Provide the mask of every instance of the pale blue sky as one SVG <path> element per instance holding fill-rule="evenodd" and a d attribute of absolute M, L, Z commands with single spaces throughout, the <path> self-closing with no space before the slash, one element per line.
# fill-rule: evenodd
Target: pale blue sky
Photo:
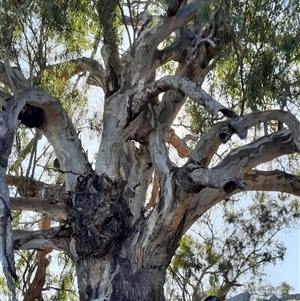
<path fill-rule="evenodd" d="M 278 262 L 275 266 L 271 266 L 266 269 L 266 271 L 270 275 L 269 282 L 274 285 L 278 285 L 282 282 L 285 281 L 293 287 L 294 287 L 294 293 L 300 293 L 300 261 L 299 257 L 300 251 L 300 233 L 299 229 L 295 229 L 288 231 L 283 231 L 275 237 L 284 242 L 287 248 L 287 251 L 285 259 L 283 262 Z"/>

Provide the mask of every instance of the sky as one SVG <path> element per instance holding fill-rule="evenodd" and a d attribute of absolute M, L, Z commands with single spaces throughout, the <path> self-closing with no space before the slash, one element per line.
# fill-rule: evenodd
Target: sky
<path fill-rule="evenodd" d="M 294 289 L 292 293 L 300 293 L 300 247 L 300 232 L 298 228 L 287 231 L 283 231 L 279 233 L 276 237 L 280 240 L 284 242 L 287 248 L 287 253 L 283 262 L 279 262 L 274 266 L 269 266 L 266 270 L 270 277 L 269 280 L 271 284 L 277 285 L 284 281 L 288 282 Z"/>

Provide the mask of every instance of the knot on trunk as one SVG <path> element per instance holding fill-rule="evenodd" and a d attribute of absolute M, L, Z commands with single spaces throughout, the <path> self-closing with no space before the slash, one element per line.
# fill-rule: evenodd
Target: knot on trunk
<path fill-rule="evenodd" d="M 131 219 L 132 217 L 127 204 L 122 198 L 122 193 L 124 189 L 124 182 L 114 182 L 104 176 L 86 176 L 84 177 L 79 177 L 75 193 L 70 193 L 66 203 L 66 210 L 70 224 L 74 232 L 76 242 L 77 252 L 80 256 L 91 255 L 98 257 L 103 256 L 109 252 L 114 245 L 126 238 L 130 230 Z"/>
<path fill-rule="evenodd" d="M 194 164 L 187 164 L 183 167 L 185 168 L 180 168 L 176 169 L 174 173 L 174 177 L 176 180 L 176 185 L 181 189 L 188 192 L 193 193 L 199 193 L 205 186 L 194 182 L 189 176 L 189 173 L 193 171 L 195 168 L 196 164 L 192 163 Z"/>

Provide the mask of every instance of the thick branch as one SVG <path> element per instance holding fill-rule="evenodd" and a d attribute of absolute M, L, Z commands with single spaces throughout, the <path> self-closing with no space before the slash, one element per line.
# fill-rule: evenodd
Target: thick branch
<path fill-rule="evenodd" d="M 125 95 L 115 93 L 117 94 L 111 96 L 109 100 L 105 104 L 105 108 L 103 118 L 103 128 L 101 140 L 97 157 L 96 166 L 96 172 L 99 174 L 105 174 L 112 179 L 119 179 L 122 177 L 121 172 L 121 161 L 120 157 L 123 150 L 123 144 L 126 142 L 128 133 L 127 134 L 122 131 L 126 126 L 126 113 L 127 109 L 126 106 Z"/>
<path fill-rule="evenodd" d="M 130 199 L 129 207 L 133 217 L 132 224 L 133 224 L 141 217 L 143 206 L 144 208 L 147 190 L 151 181 L 151 177 L 153 173 L 153 165 L 151 161 L 151 158 L 146 146 L 141 145 L 139 149 L 136 154 L 136 157 L 131 167 L 129 176 L 124 191 L 123 195 L 125 199 Z"/>
<path fill-rule="evenodd" d="M 87 81 L 88 84 L 99 86 L 103 89 L 105 89 L 106 72 L 102 65 L 97 61 L 91 58 L 83 57 L 80 58 L 61 63 L 47 66 L 42 72 L 48 71 L 46 72 L 49 73 L 54 72 L 57 77 L 66 80 L 70 79 L 73 76 L 79 74 L 83 72 L 88 72 L 89 74 Z"/>
<path fill-rule="evenodd" d="M 292 133 L 294 141 L 300 151 L 300 123 L 296 117 L 292 113 L 284 111 L 278 110 L 271 110 L 264 112 L 260 112 L 248 115 L 246 117 L 237 119 L 232 121 L 232 125 L 236 130 L 240 137 L 246 138 L 247 134 L 247 129 L 248 129 L 262 122 L 267 122 L 273 120 L 277 120 L 287 125 Z"/>
<path fill-rule="evenodd" d="M 19 68 L 15 67 L 12 67 L 11 70 L 14 79 L 23 85 L 25 88 L 29 86 L 29 83 L 24 76 Z M 10 80 L 6 71 L 5 66 L 4 64 L 0 62 L 0 82 L 7 86 L 7 87 L 11 89 L 13 88 L 11 84 Z"/>
<path fill-rule="evenodd" d="M 163 230 L 161 228 L 170 226 L 165 224 L 167 219 L 167 224 L 171 222 L 168 217 L 173 208 L 174 204 L 175 194 L 174 196 L 175 190 L 172 181 L 174 166 L 169 158 L 163 136 L 158 119 L 154 112 L 153 108 L 149 105 L 149 114 L 152 130 L 149 135 L 149 143 L 148 147 L 160 187 L 159 197 L 156 205 L 151 212 L 147 223 L 148 233 L 145 233 L 148 239 L 152 241 L 159 238 L 158 233 Z M 155 249 L 155 243 L 153 242 L 153 246 L 150 247 Z"/>
<path fill-rule="evenodd" d="M 300 177 L 292 174 L 289 174 L 279 170 L 267 171 L 251 170 L 243 175 L 243 179 L 247 185 L 245 190 L 250 191 L 278 191 L 292 194 L 300 197 Z"/>
<path fill-rule="evenodd" d="M 59 203 L 57 202 L 63 203 L 67 196 L 63 185 L 52 185 L 33 179 L 29 177 L 28 178 L 21 176 L 21 177 L 8 175 L 7 178 L 7 184 L 16 188 L 18 193 L 23 197 L 38 197 L 48 199 L 52 203 Z M 26 184 L 27 188 L 27 193 L 25 196 L 24 190 Z"/>
<path fill-rule="evenodd" d="M 167 143 L 169 143 L 177 150 L 179 157 L 184 158 L 188 157 L 191 153 L 192 152 L 191 148 L 187 145 L 185 140 L 181 139 L 175 132 L 173 129 L 171 129 L 166 133 L 165 138 Z"/>
<path fill-rule="evenodd" d="M 161 19 L 161 20 L 154 28 L 149 31 L 144 31 L 140 36 L 137 42 L 135 57 L 136 64 L 133 65 L 130 73 L 132 77 L 132 80 L 128 80 L 134 85 L 137 85 L 139 91 L 139 87 L 143 87 L 148 78 L 157 47 L 163 41 L 173 32 L 185 25 L 195 17 L 197 12 L 201 5 L 202 5 L 206 2 L 202 0 L 197 0 L 180 9 L 177 13 L 177 15 L 169 18 L 166 17 Z"/>
<path fill-rule="evenodd" d="M 62 203 L 51 203 L 51 200 L 49 200 L 41 198 L 35 198 L 15 197 L 11 197 L 10 199 L 11 205 L 11 209 L 14 210 L 26 210 L 31 211 L 42 214 L 46 214 L 49 217 L 54 219 L 55 220 L 66 220 L 66 214 L 64 206 Z"/>
<path fill-rule="evenodd" d="M 67 252 L 69 255 L 69 240 L 71 233 L 71 229 L 63 227 L 56 227 L 43 230 L 29 231 L 19 230 L 13 230 L 13 245 L 15 249 L 24 250 L 32 249 L 41 250 L 48 248 Z"/>
<path fill-rule="evenodd" d="M 278 120 L 288 125 L 291 130 L 295 144 L 299 146 L 300 138 L 300 122 L 296 118 L 296 117 L 289 112 L 287 112 L 276 110 L 265 112 L 261 112 L 253 114 L 248 115 L 242 118 L 233 118 L 232 120 L 218 123 L 212 126 L 211 130 L 204 136 L 200 139 L 192 153 L 189 162 L 197 162 L 201 166 L 206 167 L 210 161 L 212 157 L 217 151 L 219 147 L 222 143 L 226 143 L 231 137 L 235 133 L 242 139 L 246 139 L 248 129 L 262 122 L 273 120 Z"/>
<path fill-rule="evenodd" d="M 242 174 L 247 171 L 254 167 L 272 160 L 280 156 L 294 153 L 298 151 L 293 142 L 293 137 L 290 130 L 286 129 L 281 131 L 262 137 L 253 142 L 232 151 L 215 167 L 212 169 L 223 169 L 229 170 L 234 173 Z"/>
<path fill-rule="evenodd" d="M 155 70 L 165 64 L 173 60 L 178 61 L 182 54 L 188 47 L 192 42 L 192 41 L 188 39 L 182 40 L 179 36 L 172 44 L 165 48 L 161 50 L 157 50 L 156 53 L 155 58 L 153 61 L 152 66 L 152 70 Z"/>
<path fill-rule="evenodd" d="M 169 18 L 162 18 L 160 22 L 148 33 L 140 38 L 139 44 L 144 39 L 143 44 L 145 44 L 149 47 L 148 51 L 152 51 L 157 48 L 160 43 L 170 36 L 170 34 L 183 26 L 193 19 L 196 15 L 197 11 L 200 9 L 201 5 L 205 4 L 205 1 L 201 0 L 196 0 L 178 10 L 177 15 Z"/>
<path fill-rule="evenodd" d="M 0 196 L 0 256 L 5 276 L 7 280 L 7 284 L 13 295 L 13 300 L 16 300 L 15 293 L 15 288 L 13 278 L 17 279 L 15 266 L 13 253 L 12 236 L 11 216 L 10 209 L 9 189 L 6 180 L 6 174 L 8 163 L 8 158 L 11 152 L 14 136 L 14 132 L 16 123 L 17 115 L 14 115 L 15 107 L 18 107 L 18 103 L 13 103 L 13 101 L 7 101 L 6 110 L 1 112 L 0 119 Z"/>
<path fill-rule="evenodd" d="M 34 278 L 30 284 L 27 290 L 24 295 L 23 301 L 42 300 L 42 296 L 41 294 L 43 287 L 45 283 L 46 275 L 46 269 L 49 263 L 49 262 L 46 257 L 47 252 L 43 251 L 38 251 L 37 254 L 37 267 Z"/>
<path fill-rule="evenodd" d="M 47 138 L 53 147 L 61 167 L 64 172 L 63 176 L 66 182 L 66 190 L 71 191 L 76 186 L 78 175 L 83 174 L 89 169 L 89 166 L 76 131 L 67 113 L 57 100 L 46 92 L 42 90 L 30 88 L 18 94 L 15 98 L 17 99 L 18 106 L 23 107 L 26 102 L 34 106 L 38 106 L 44 110 L 44 120 L 39 129 Z M 16 110 L 14 114 L 18 115 L 19 111 Z"/>
<path fill-rule="evenodd" d="M 287 174 L 279 173 L 278 171 L 270 172 L 252 171 L 251 168 L 283 155 L 297 152 L 298 150 L 294 147 L 292 135 L 289 130 L 285 130 L 263 137 L 245 146 L 239 148 L 230 152 L 220 164 L 212 169 L 211 171 L 222 169 L 239 176 L 246 184 L 243 191 L 257 190 L 261 189 L 265 191 L 283 191 L 283 192 L 299 194 L 296 187 L 298 186 L 298 177 L 292 176 Z M 240 192 L 240 189 L 235 190 L 232 194 L 227 194 L 219 190 L 210 188 L 205 188 L 188 200 L 186 211 L 187 218 L 184 227 L 185 231 L 205 212 L 213 206 L 233 194 Z M 285 182 L 287 182 L 285 187 Z"/>
<path fill-rule="evenodd" d="M 62 169 L 65 173 L 63 174 L 66 184 L 66 190 L 69 191 L 75 187 L 77 180 L 77 176 L 86 172 L 89 168 L 79 139 L 75 129 L 67 113 L 56 99 L 51 96 L 46 92 L 42 90 L 32 88 L 28 88 L 20 92 L 19 92 L 7 101 L 6 110 L 1 114 L 5 123 L 1 128 L 2 136 L 9 135 L 10 138 L 5 138 L 7 144 L 9 140 L 13 139 L 13 135 L 17 119 L 21 111 L 26 103 L 43 109 L 43 122 L 40 126 L 39 129 L 47 138 L 54 148 Z M 7 155 L 7 159 L 10 152 L 11 144 Z"/>
<path fill-rule="evenodd" d="M 227 142 L 235 132 L 234 128 L 231 126 L 230 122 L 224 121 L 226 122 L 221 122 L 213 125 L 209 132 L 202 137 L 200 139 L 191 154 L 188 163 L 193 162 L 198 164 L 202 167 L 207 167 L 210 162 L 212 157 L 217 151 L 220 145 Z"/>
<path fill-rule="evenodd" d="M 166 76 L 156 81 L 151 83 L 145 87 L 142 91 L 136 94 L 134 98 L 134 103 L 132 107 L 132 112 L 135 113 L 139 112 L 140 108 L 150 99 L 162 93 L 171 89 L 177 90 L 191 98 L 207 109 L 209 113 L 215 116 L 220 112 L 227 117 L 238 117 L 233 111 L 229 110 L 222 105 L 205 92 L 201 87 L 194 82 L 182 77 L 178 76 Z"/>
<path fill-rule="evenodd" d="M 120 81 L 121 69 L 118 51 L 119 38 L 118 35 L 118 28 L 114 25 L 114 21 L 117 15 L 116 10 L 117 12 L 118 2 L 116 1 L 111 2 L 105 1 L 98 1 L 96 4 L 102 29 L 103 45 L 101 52 L 107 74 L 106 83 L 106 90 L 105 88 L 107 98 L 114 93 L 120 89 L 121 83 Z"/>

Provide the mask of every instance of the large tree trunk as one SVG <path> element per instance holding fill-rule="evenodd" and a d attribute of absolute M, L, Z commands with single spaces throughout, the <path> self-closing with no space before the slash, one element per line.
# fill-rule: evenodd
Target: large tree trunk
<path fill-rule="evenodd" d="M 163 286 L 165 281 L 166 269 L 178 244 L 180 235 L 174 240 L 171 236 L 167 241 L 165 236 L 160 236 L 153 240 L 153 244 L 148 244 L 151 239 L 146 238 L 148 234 L 146 219 L 141 219 L 135 223 L 134 227 L 131 227 L 132 218 L 124 190 L 124 184 L 120 182 L 113 182 L 106 177 L 91 176 L 80 179 L 76 188 L 78 192 L 69 197 L 66 207 L 69 219 L 74 234 L 70 243 L 70 255 L 74 262 L 77 271 L 80 296 L 80 301 L 90 301 L 95 299 L 112 301 L 121 300 L 133 301 L 138 300 L 164 300 Z"/>
<path fill-rule="evenodd" d="M 117 301 L 121 300 L 128 301 L 164 301 L 164 292 L 163 288 L 165 280 L 166 266 L 154 266 L 141 262 L 137 262 L 140 258 L 134 258 L 136 255 L 137 246 L 132 244 L 130 257 L 124 256 L 120 250 L 116 249 L 112 253 L 97 259 L 91 255 L 88 257 L 79 259 L 76 263 L 76 271 L 78 276 L 78 283 L 81 301 L 102 300 Z"/>
<path fill-rule="evenodd" d="M 5 97 L 4 110 L 0 116 L 0 219 L 1 224 L 0 255 L 9 286 L 16 300 L 13 280 L 16 276 L 12 249 L 55 249 L 65 251 L 73 261 L 76 268 L 81 301 L 164 300 L 163 286 L 167 267 L 179 243 L 180 238 L 197 219 L 211 207 L 225 198 L 244 189 L 288 192 L 299 195 L 299 177 L 278 171 L 268 173 L 254 169 L 261 164 L 283 155 L 299 152 L 300 146 L 300 123 L 290 112 L 276 111 L 263 112 L 241 117 L 214 99 L 201 88 L 205 76 L 214 66 L 219 55 L 219 37 L 226 43 L 226 32 L 219 30 L 217 13 L 209 29 L 200 34 L 201 26 L 196 13 L 208 1 L 194 0 L 179 8 L 181 1 L 171 7 L 167 15 L 148 19 L 145 23 L 128 51 L 119 57 L 117 37 L 119 31 L 114 29 L 114 19 L 119 18 L 116 6 L 112 6 L 106 1 L 96 1 L 100 19 L 104 20 L 102 56 L 105 68 L 90 58 L 75 59 L 68 62 L 75 66 L 69 76 L 85 72 L 89 73 L 88 83 L 95 83 L 102 88 L 106 96 L 104 104 L 103 127 L 95 168 L 89 162 L 73 123 L 60 102 L 45 91 L 35 88 L 9 64 L 9 51 L 14 29 L 18 21 L 18 14 L 14 19 L 5 55 L 5 66 L 0 63 L 0 81 L 12 90 L 12 95 L 8 98 L 0 91 Z M 42 197 L 26 199 L 27 205 L 17 199 L 10 199 L 9 190 L 5 177 L 18 119 L 26 110 L 30 112 L 26 126 L 36 127 L 47 139 L 52 146 L 60 164 L 57 170 L 62 173 L 67 198 L 44 193 Z M 186 151 L 187 161 L 183 166 L 176 166 L 170 158 L 165 139 L 171 126 L 187 97 L 191 98 L 215 117 L 222 115 L 226 118 L 214 124 L 207 134 L 200 137 L 194 149 L 190 149 L 178 136 L 173 135 L 173 145 L 186 147 Z M 288 128 L 263 137 L 227 154 L 219 164 L 209 167 L 220 146 L 236 134 L 242 139 L 246 138 L 248 129 L 262 122 L 267 122 L 274 119 L 284 122 Z M 10 203 L 16 208 L 44 213 L 55 220 L 63 221 L 60 226 L 36 231 L 11 230 Z M 172 61 L 176 61 L 178 67 L 174 76 L 168 76 L 155 80 L 157 69 Z M 147 195 L 154 173 L 157 182 L 153 199 L 147 208 Z M 175 32 L 174 40 L 161 50 L 160 46 Z M 61 69 L 62 65 L 47 66 L 50 73 L 53 68 Z M 39 113 L 36 119 L 31 116 L 35 111 Z M 20 5 L 19 13 L 27 6 Z M 193 19 L 194 26 L 188 28 Z M 39 123 L 31 124 L 38 119 Z"/>

